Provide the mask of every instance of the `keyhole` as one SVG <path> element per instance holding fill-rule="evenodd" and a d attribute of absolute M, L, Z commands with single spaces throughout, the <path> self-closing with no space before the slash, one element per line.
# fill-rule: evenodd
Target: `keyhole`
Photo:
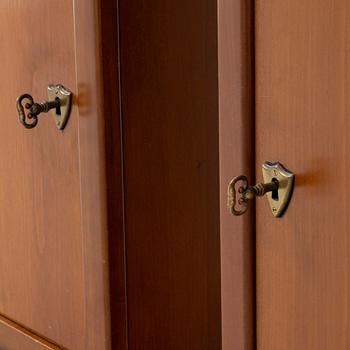
<path fill-rule="evenodd" d="M 276 201 L 280 200 L 279 199 L 278 190 L 278 188 L 272 191 L 272 199 Z M 279 184 L 279 181 L 275 178 L 273 178 L 272 181 L 278 184 Z"/>
<path fill-rule="evenodd" d="M 61 114 L 61 106 L 57 106 L 59 107 L 56 107 L 56 115 L 60 116 Z M 56 97 L 55 99 L 56 101 L 60 101 L 59 97 Z"/>

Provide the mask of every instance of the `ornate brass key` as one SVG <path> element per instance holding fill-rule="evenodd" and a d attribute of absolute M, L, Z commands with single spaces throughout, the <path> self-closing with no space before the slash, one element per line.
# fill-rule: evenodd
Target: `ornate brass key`
<path fill-rule="evenodd" d="M 26 93 L 19 96 L 16 101 L 16 107 L 20 121 L 25 128 L 30 129 L 34 128 L 38 123 L 38 115 L 41 113 L 46 113 L 52 110 L 54 110 L 53 114 L 55 118 L 58 129 L 63 129 L 67 122 L 71 109 L 72 93 L 60 84 L 53 84 L 48 86 L 48 91 L 49 101 L 45 101 L 38 103 L 36 103 L 31 95 Z M 30 112 L 26 115 L 24 108 L 24 106 Z M 27 99 L 27 103 L 23 106 L 23 101 Z"/>
<path fill-rule="evenodd" d="M 268 192 L 277 191 L 279 187 L 279 183 L 277 179 L 267 184 L 259 183 L 253 186 L 249 186 L 247 177 L 243 175 L 234 178 L 231 181 L 228 188 L 228 207 L 232 214 L 236 216 L 242 215 L 247 211 L 248 207 L 248 201 L 256 197 L 260 197 L 264 195 Z M 236 185 L 238 182 L 242 182 L 242 185 L 238 189 L 238 193 L 241 193 L 241 198 L 237 201 L 236 198 Z M 241 206 L 242 209 L 236 210 L 236 206 L 237 202 Z"/>
<path fill-rule="evenodd" d="M 259 183 L 253 186 L 249 186 L 247 177 L 243 175 L 237 176 L 230 181 L 228 188 L 228 207 L 231 213 L 236 216 L 244 214 L 248 210 L 249 201 L 256 197 L 267 195 L 273 216 L 280 217 L 287 207 L 292 195 L 294 180 L 294 175 L 285 168 L 279 162 L 275 163 L 267 162 L 262 165 L 263 176 L 266 183 Z M 240 195 L 240 197 L 237 201 L 237 191 Z M 240 181 L 241 185 L 237 186 Z"/>
<path fill-rule="evenodd" d="M 50 110 L 56 108 L 54 109 L 59 109 L 61 105 L 61 101 L 59 99 L 52 101 L 46 101 L 38 103 L 35 103 L 32 96 L 28 94 L 24 94 L 19 96 L 16 102 L 17 111 L 21 122 L 25 128 L 29 129 L 33 128 L 37 125 L 38 121 L 38 115 L 43 112 L 46 113 Z M 25 104 L 25 108 L 29 110 L 27 117 L 22 104 L 23 99 L 29 101 Z M 29 123 L 27 122 L 27 118 L 32 121 Z"/>

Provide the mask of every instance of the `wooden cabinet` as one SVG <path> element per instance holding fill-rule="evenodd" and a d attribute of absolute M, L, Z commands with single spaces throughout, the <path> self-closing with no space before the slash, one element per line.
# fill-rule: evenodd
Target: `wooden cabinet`
<path fill-rule="evenodd" d="M 349 287 L 347 189 L 348 138 L 349 6 L 345 0 L 310 1 L 242 0 L 32 0 L 0 1 L 0 122 L 0 350 L 64 349 L 71 350 L 281 350 L 345 350 L 349 348 Z M 261 164 L 266 161 L 279 161 L 296 174 L 296 187 L 288 211 L 278 220 L 271 213 L 266 198 L 259 199 L 243 217 L 232 217 L 226 207 L 227 184 L 235 175 L 246 174 L 253 181 L 262 181 Z M 21 125 L 16 114 L 15 101 L 20 94 L 29 93 L 37 100 L 47 99 L 47 86 L 51 83 L 62 83 L 73 92 L 73 106 L 67 127 L 61 132 L 50 115 L 40 114 L 38 127 L 28 130 Z"/>

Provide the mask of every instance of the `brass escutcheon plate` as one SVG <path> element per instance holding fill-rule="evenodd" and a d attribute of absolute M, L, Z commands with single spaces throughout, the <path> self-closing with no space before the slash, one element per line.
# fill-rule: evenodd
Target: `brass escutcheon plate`
<path fill-rule="evenodd" d="M 49 101 L 55 100 L 55 99 L 59 98 L 61 102 L 61 105 L 59 109 L 53 109 L 52 112 L 58 129 L 63 130 L 67 124 L 69 116 L 71 111 L 72 97 L 72 93 L 61 84 L 50 84 L 48 87 L 48 95 Z"/>
<path fill-rule="evenodd" d="M 275 217 L 281 217 L 284 213 L 287 208 L 291 198 L 293 192 L 294 182 L 294 174 L 285 168 L 282 164 L 278 162 L 274 163 L 270 162 L 265 162 L 262 166 L 262 170 L 264 181 L 264 183 L 268 183 L 276 179 L 279 183 L 279 187 L 277 193 L 271 192 L 266 193 L 270 207 L 272 212 Z"/>

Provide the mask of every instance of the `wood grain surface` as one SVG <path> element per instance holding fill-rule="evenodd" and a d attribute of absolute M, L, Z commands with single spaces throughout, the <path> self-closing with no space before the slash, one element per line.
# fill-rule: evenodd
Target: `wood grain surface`
<path fill-rule="evenodd" d="M 261 163 L 266 160 L 280 161 L 296 174 L 296 186 L 290 206 L 283 219 L 276 219 L 272 216 L 266 199 L 259 199 L 257 207 L 257 300 L 258 350 L 346 350 L 350 348 L 349 295 L 350 281 L 349 199 L 350 191 L 347 185 L 350 165 L 349 139 L 350 119 L 350 3 L 345 0 L 326 0 L 319 2 L 311 0 L 299 1 L 257 0 L 256 5 L 256 29 L 257 108 L 256 123 L 257 177 L 261 180 L 260 169 Z"/>
<path fill-rule="evenodd" d="M 100 56 L 100 26 L 98 1 L 64 0 L 59 2 L 34 0 L 30 2 L 24 1 L 3 1 L 0 6 L 0 37 L 4 54 L 1 60 L 0 71 L 4 84 L 0 84 L 1 107 L 0 150 L 0 312 L 11 319 L 69 349 L 109 349 L 109 329 L 107 237 L 107 220 L 105 179 L 104 122 L 102 110 L 102 80 Z M 15 108 L 15 99 L 21 94 L 28 91 L 37 101 L 47 98 L 47 85 L 53 82 L 61 82 L 74 92 L 74 104 L 69 122 L 63 133 L 57 129 L 51 115 L 41 115 L 38 127 L 28 131 L 19 123 Z M 4 348 L 12 335 L 3 328 L 0 340 L 0 348 Z M 11 350 L 23 350 L 22 342 L 12 344 Z"/>
<path fill-rule="evenodd" d="M 122 107 L 124 148 L 127 282 L 129 349 L 210 350 L 221 349 L 220 274 L 219 174 L 219 159 L 217 43 L 217 2 L 210 0 L 179 1 L 161 0 L 121 0 L 120 5 L 120 28 Z"/>

